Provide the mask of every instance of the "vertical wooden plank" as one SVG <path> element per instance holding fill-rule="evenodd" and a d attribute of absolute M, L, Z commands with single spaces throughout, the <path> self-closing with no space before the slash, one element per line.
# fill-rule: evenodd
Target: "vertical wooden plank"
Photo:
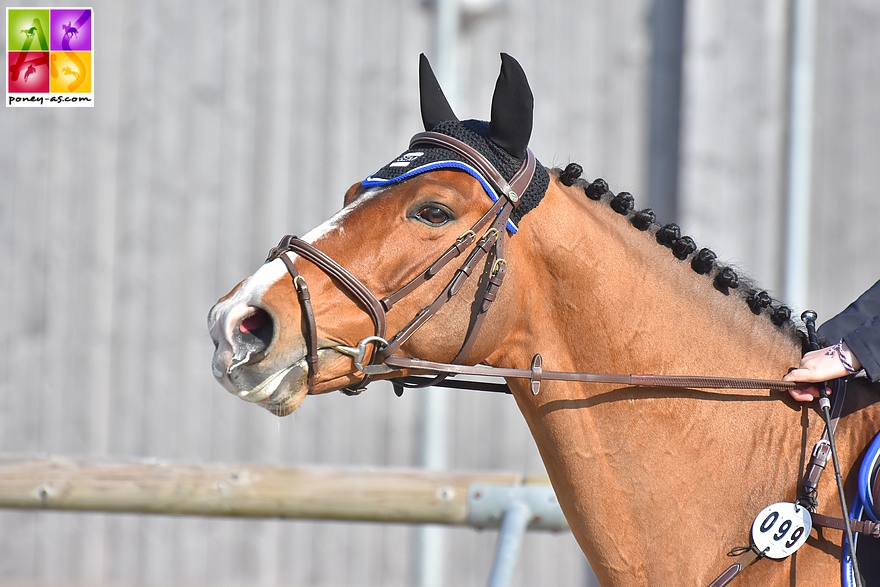
<path fill-rule="evenodd" d="M 324 128 L 330 98 L 327 94 L 326 80 L 331 64 L 328 56 L 332 50 L 327 40 L 332 38 L 333 20 L 332 16 L 339 8 L 331 3 L 311 4 L 306 14 L 304 5 L 301 19 L 296 19 L 296 52 L 303 57 L 296 60 L 293 75 L 296 82 L 294 89 L 294 100 L 296 115 L 291 122 L 291 137 L 296 137 L 290 149 L 298 186 L 290 195 L 290 231 L 302 234 L 328 217 L 330 212 L 340 207 L 338 197 L 325 182 L 330 180 L 324 169 L 334 168 L 339 160 L 326 161 L 326 137 Z"/>
<path fill-rule="evenodd" d="M 49 247 L 45 219 L 48 209 L 48 175 L 49 157 L 47 137 L 50 119 L 46 111 L 15 111 L 12 126 L 14 136 L 21 134 L 29 139 L 12 143 L 15 148 L 11 158 L 11 173 L 4 178 L 6 193 L 11 196 L 7 201 L 11 224 L 8 237 L 10 241 L 7 288 L 9 305 L 20 310 L 10 315 L 9 332 L 15 337 L 3 337 L 4 350 L 10 367 L 6 381 L 5 406 L 9 415 L 4 421 L 4 441 L 9 450 L 26 451 L 38 451 L 41 431 L 41 397 L 38 391 L 42 385 L 42 349 L 45 339 L 45 265 Z"/>
<path fill-rule="evenodd" d="M 743 238 L 743 231 L 754 226 L 755 234 L 776 235 L 781 227 L 783 150 L 785 137 L 786 53 L 786 4 L 782 2 L 758 2 L 728 3 L 721 9 L 696 2 L 687 3 L 683 134 L 681 170 L 681 219 L 683 228 L 695 238 L 699 246 L 712 246 L 722 260 L 738 264 L 763 287 L 779 291 L 780 249 L 778 238 Z"/>
<path fill-rule="evenodd" d="M 118 146 L 115 221 L 111 282 L 106 284 L 112 293 L 111 315 L 112 319 L 110 388 L 108 410 L 111 415 L 108 434 L 109 455 L 145 455 L 145 426 L 142 416 L 146 400 L 147 377 L 145 360 L 148 355 L 145 335 L 149 318 L 144 311 L 148 305 L 147 287 L 149 206 L 154 163 L 152 155 L 157 108 L 156 87 L 159 73 L 156 69 L 156 49 L 162 23 L 157 5 L 141 6 L 123 5 L 119 20 L 120 36 L 125 42 L 120 44 Z M 107 518 L 107 564 L 105 575 L 110 581 L 139 580 L 146 559 L 140 535 L 145 520 L 134 516 L 115 516 Z"/>
<path fill-rule="evenodd" d="M 123 34 L 127 42 L 122 47 L 123 63 L 120 87 L 119 156 L 116 249 L 114 276 L 114 361 L 113 384 L 117 391 L 112 398 L 111 407 L 114 416 L 111 432 L 111 454 L 144 454 L 144 425 L 141 416 L 146 402 L 145 391 L 148 376 L 144 359 L 148 354 L 146 336 L 148 318 L 144 310 L 148 307 L 148 248 L 149 208 L 155 162 L 152 155 L 158 104 L 156 84 L 160 73 L 156 70 L 155 53 L 160 24 L 159 13 L 155 6 L 139 9 L 129 4 L 123 18 Z"/>
<path fill-rule="evenodd" d="M 817 61 L 815 106 L 812 232 L 813 240 L 810 248 L 811 274 L 810 306 L 818 311 L 821 321 L 831 318 L 880 278 L 880 260 L 876 254 L 880 247 L 880 237 L 876 228 L 876 220 L 880 215 L 880 202 L 876 188 L 880 180 L 880 170 L 876 164 L 880 146 L 880 67 L 874 57 L 880 47 L 875 31 L 880 21 L 880 8 L 873 3 L 853 0 L 830 5 L 820 4 L 817 22 Z"/>
<path fill-rule="evenodd" d="M 94 333 L 94 339 L 89 346 L 88 379 L 90 421 L 88 425 L 90 454 L 105 455 L 110 448 L 111 388 L 115 385 L 111 378 L 113 349 L 112 341 L 114 264 L 116 244 L 116 210 L 118 195 L 117 175 L 120 146 L 119 126 L 122 74 L 124 67 L 121 50 L 111 51 L 96 52 L 97 65 L 107 74 L 97 77 L 95 92 L 101 94 L 101 104 L 96 107 L 95 134 L 95 145 L 91 160 L 94 194 L 89 211 L 94 221 L 83 269 L 88 279 L 90 299 L 94 300 L 94 310 L 84 315 Z M 117 2 L 102 7 L 96 18 L 100 19 L 101 46 L 121 48 L 123 44 L 124 8 Z"/>
<path fill-rule="evenodd" d="M 113 274 L 115 254 L 119 105 L 121 60 L 120 51 L 103 51 L 97 54 L 95 63 L 100 69 L 95 84 L 95 93 L 101 97 L 101 103 L 96 105 L 91 129 L 85 131 L 94 141 L 93 147 L 87 150 L 90 166 L 89 180 L 94 188 L 94 197 L 90 199 L 86 208 L 92 224 L 85 237 L 81 273 L 81 279 L 85 285 L 82 306 L 92 305 L 92 312 L 76 312 L 83 332 L 91 332 L 91 344 L 85 346 L 86 360 L 78 385 L 86 391 L 86 420 L 83 424 L 87 454 L 106 455 L 110 449 L 111 403 L 113 339 Z M 93 585 L 104 582 L 107 564 L 107 516 L 91 515 L 77 520 L 80 531 L 80 544 L 84 551 L 80 556 L 82 567 L 80 579 Z M 117 2 L 99 7 L 100 12 L 92 16 L 100 21 L 100 47 L 121 47 L 122 8 Z"/>

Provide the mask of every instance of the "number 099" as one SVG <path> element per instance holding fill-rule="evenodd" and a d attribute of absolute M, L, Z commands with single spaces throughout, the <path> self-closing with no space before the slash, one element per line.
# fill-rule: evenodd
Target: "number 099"
<path fill-rule="evenodd" d="M 800 548 L 807 538 L 812 526 L 812 521 L 808 511 L 804 508 L 792 503 L 778 503 L 767 507 L 756 517 L 752 530 L 752 538 L 757 548 L 771 558 L 785 558 Z"/>

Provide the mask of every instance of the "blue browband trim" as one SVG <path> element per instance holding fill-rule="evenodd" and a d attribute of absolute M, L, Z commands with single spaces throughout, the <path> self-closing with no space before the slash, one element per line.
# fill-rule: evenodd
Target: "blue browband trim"
<path fill-rule="evenodd" d="M 419 167 L 410 170 L 398 176 L 391 179 L 386 179 L 369 176 L 362 181 L 362 187 L 368 188 L 389 186 L 400 182 L 420 174 L 441 169 L 458 169 L 466 172 L 478 180 L 493 203 L 497 201 L 499 196 L 478 171 L 464 162 L 450 160 L 448 161 L 438 161 Z M 516 234 L 517 230 L 516 226 L 509 218 L 506 225 L 511 234 Z"/>

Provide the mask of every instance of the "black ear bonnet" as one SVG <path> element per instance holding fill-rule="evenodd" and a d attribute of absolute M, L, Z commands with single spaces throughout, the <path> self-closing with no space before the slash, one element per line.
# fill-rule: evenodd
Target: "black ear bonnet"
<path fill-rule="evenodd" d="M 424 56 L 421 57 L 420 76 L 422 115 L 426 130 L 443 134 L 460 140 L 477 150 L 490 161 L 505 179 L 510 180 L 519 169 L 525 158 L 532 127 L 532 96 L 525 75 L 517 62 L 506 54 L 502 54 L 502 66 L 493 98 L 491 122 L 476 120 L 459 121 L 450 108 Z M 366 178 L 362 185 L 367 188 L 392 185 L 419 174 L 439 169 L 457 169 L 467 172 L 478 180 L 494 202 L 499 196 L 480 174 L 461 155 L 441 147 L 418 144 Z M 516 226 L 524 215 L 539 204 L 549 185 L 549 173 L 538 161 L 532 181 L 521 196 L 519 205 L 511 212 L 508 229 L 516 233 Z"/>

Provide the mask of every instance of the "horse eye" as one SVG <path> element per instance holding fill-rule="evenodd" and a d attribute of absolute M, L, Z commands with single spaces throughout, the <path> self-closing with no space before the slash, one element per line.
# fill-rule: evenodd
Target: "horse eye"
<path fill-rule="evenodd" d="M 418 211 L 418 217 L 432 225 L 441 225 L 447 222 L 450 218 L 447 212 L 436 206 L 427 206 Z"/>

